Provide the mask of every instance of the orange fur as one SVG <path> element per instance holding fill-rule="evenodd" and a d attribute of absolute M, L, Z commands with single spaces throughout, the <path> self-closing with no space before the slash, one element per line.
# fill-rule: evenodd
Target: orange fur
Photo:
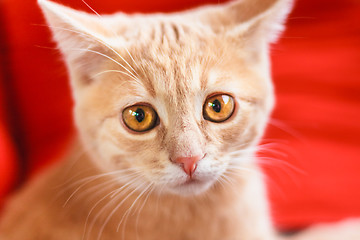
<path fill-rule="evenodd" d="M 0 238 L 6 240 L 92 240 L 133 239 L 150 240 L 154 239 L 259 240 L 270 240 L 275 239 L 269 216 L 262 178 L 253 157 L 255 146 L 262 135 L 274 103 L 268 56 L 268 45 L 275 40 L 291 7 L 291 0 L 251 0 L 237 1 L 219 6 L 210 6 L 174 14 L 133 15 L 117 14 L 100 17 L 78 11 L 44 0 L 38 0 L 68 66 L 75 104 L 75 120 L 79 134 L 77 142 L 64 160 L 42 175 L 32 181 L 10 201 L 0 224 Z M 121 119 L 123 109 L 138 103 L 146 104 L 153 107 L 160 119 L 159 124 L 148 132 L 136 133 L 128 129 Z M 235 111 L 229 119 L 221 123 L 215 123 L 204 119 L 202 110 L 206 98 L 218 92 L 232 96 L 235 101 Z M 191 179 L 172 159 L 192 156 L 205 156 L 198 163 L 196 170 Z"/>
<path fill-rule="evenodd" d="M 262 185 L 257 176 L 250 173 L 243 174 L 244 178 L 238 177 L 234 178 L 232 184 L 226 187 L 216 184 L 207 194 L 195 197 L 184 197 L 159 193 L 153 193 L 140 199 L 138 203 L 125 219 L 124 218 L 118 232 L 116 230 L 120 221 L 135 199 L 138 194 L 131 195 L 110 219 L 101 233 L 100 229 L 110 212 L 117 206 L 111 202 L 114 198 L 107 198 L 95 207 L 87 219 L 88 214 L 95 204 L 106 194 L 122 186 L 115 182 L 102 187 L 98 185 L 110 179 L 105 177 L 97 179 L 84 185 L 81 180 L 86 176 L 92 176 L 99 173 L 95 166 L 89 167 L 90 161 L 84 157 L 78 159 L 76 165 L 71 165 L 71 158 L 56 166 L 44 175 L 34 180 L 28 188 L 15 197 L 7 209 L 8 211 L 2 224 L 1 233 L 4 234 L 2 239 L 12 240 L 23 239 L 37 239 L 58 240 L 63 239 L 76 240 L 81 239 L 85 233 L 85 239 L 94 240 L 98 239 L 98 234 L 101 234 L 101 239 L 122 239 L 122 235 L 127 239 L 235 239 L 240 235 L 247 239 L 271 239 L 272 231 L 263 213 L 267 211 L 266 203 L 257 197 L 263 194 Z M 63 206 L 70 196 L 81 185 L 81 190 L 76 194 Z M 86 221 L 87 230 L 83 229 Z M 263 230 L 259 231 L 253 231 L 254 228 Z M 251 207 L 256 202 L 256 208 Z M 74 160 L 79 156 L 73 156 Z M 80 150 L 76 147 L 76 152 Z M 128 189 L 128 193 L 133 189 Z M 105 210 L 101 209 L 106 206 Z"/>

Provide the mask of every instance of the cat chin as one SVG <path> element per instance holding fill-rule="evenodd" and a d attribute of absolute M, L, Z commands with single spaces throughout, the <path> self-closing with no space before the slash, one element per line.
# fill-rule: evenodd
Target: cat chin
<path fill-rule="evenodd" d="M 167 188 L 167 191 L 172 194 L 189 197 L 187 196 L 194 196 L 199 195 L 205 192 L 206 191 L 213 185 L 214 181 L 204 181 L 193 179 L 194 180 L 189 180 L 182 184 L 170 187 Z"/>

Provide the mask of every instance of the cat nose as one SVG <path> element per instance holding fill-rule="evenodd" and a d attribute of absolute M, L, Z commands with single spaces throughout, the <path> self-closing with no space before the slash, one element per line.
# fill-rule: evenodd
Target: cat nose
<path fill-rule="evenodd" d="M 191 177 L 195 171 L 197 167 L 197 162 L 203 158 L 203 156 L 197 155 L 199 156 L 185 157 L 179 157 L 175 159 L 175 162 L 181 165 L 186 174 L 190 176 Z"/>

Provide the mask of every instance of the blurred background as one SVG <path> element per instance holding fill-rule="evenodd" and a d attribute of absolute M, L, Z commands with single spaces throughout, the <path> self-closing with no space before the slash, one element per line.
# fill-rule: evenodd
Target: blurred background
<path fill-rule="evenodd" d="M 277 98 L 277 105 L 259 152 L 259 160 L 265 172 L 274 221 L 279 229 L 286 230 L 298 229 L 319 221 L 334 221 L 344 218 L 356 216 L 360 217 L 360 0 L 298 0 L 293 11 L 288 20 L 287 29 L 278 43 L 272 46 L 273 74 Z M 52 163 L 57 161 L 66 148 L 74 132 L 72 121 L 72 103 L 66 70 L 59 54 L 54 48 L 49 32 L 35 0 L 0 0 L 0 206 L 9 194 Z M 217 4 L 225 1 L 189 0 L 123 0 L 119 1 L 109 0 L 87 0 L 88 4 L 100 13 L 111 13 L 115 11 L 134 12 L 168 12 L 211 3 Z M 63 4 L 90 12 L 82 0 L 58 0 Z"/>

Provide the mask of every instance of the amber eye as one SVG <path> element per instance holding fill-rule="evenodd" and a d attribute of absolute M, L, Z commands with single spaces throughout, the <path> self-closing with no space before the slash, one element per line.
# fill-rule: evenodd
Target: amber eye
<path fill-rule="evenodd" d="M 205 119 L 214 122 L 222 122 L 230 118 L 234 111 L 235 104 L 234 103 L 234 99 L 230 96 L 226 94 L 217 94 L 219 95 L 212 96 L 207 99 L 203 107 L 203 114 Z"/>
<path fill-rule="evenodd" d="M 142 132 L 147 131 L 155 127 L 158 118 L 156 113 L 154 109 L 152 107 L 144 105 L 136 105 L 128 107 L 123 111 L 122 116 L 123 120 L 126 126 L 130 129 L 137 132 Z"/>

